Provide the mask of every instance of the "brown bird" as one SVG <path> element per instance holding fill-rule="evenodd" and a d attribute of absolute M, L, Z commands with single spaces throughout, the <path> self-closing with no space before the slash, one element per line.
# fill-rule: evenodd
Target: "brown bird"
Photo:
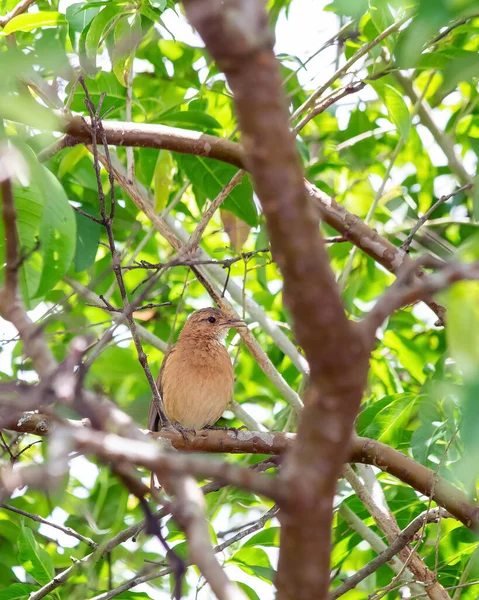
<path fill-rule="evenodd" d="M 166 415 L 173 425 L 182 430 L 199 430 L 207 426 L 214 425 L 221 416 L 232 398 L 234 381 L 233 367 L 227 351 L 222 342 L 231 327 L 246 326 L 242 321 L 228 318 L 223 312 L 215 308 L 205 308 L 196 311 L 190 315 L 181 332 L 177 341 L 165 356 L 163 360 L 157 382 L 158 389 L 162 398 Z M 152 431 L 159 431 L 160 419 L 153 400 L 150 407 L 148 428 Z"/>

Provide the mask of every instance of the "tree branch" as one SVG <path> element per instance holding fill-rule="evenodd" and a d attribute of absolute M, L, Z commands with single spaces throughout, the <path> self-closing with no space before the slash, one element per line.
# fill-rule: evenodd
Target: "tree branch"
<path fill-rule="evenodd" d="M 470 529 L 479 532 L 479 507 L 470 500 L 467 495 L 431 470 L 391 447 L 380 442 L 368 438 L 354 437 L 349 462 L 372 465 L 392 475 L 426 496 L 430 497 Z M 167 431 L 147 432 L 151 437 L 170 440 L 173 447 L 179 451 L 210 453 L 256 454 L 270 454 L 279 455 L 285 453 L 292 445 L 296 438 L 295 434 L 279 432 L 202 430 L 193 435 L 189 433 L 186 440 L 180 433 Z M 51 433 L 56 424 L 49 416 L 35 413 L 30 413 L 1 424 L 4 429 L 44 436 Z M 73 427 L 80 428 L 88 426 L 88 421 L 68 420 L 68 424 Z"/>
<path fill-rule="evenodd" d="M 70 527 L 64 527 L 53 522 L 47 520 L 38 515 L 27 512 L 10 505 L 2 503 L 0 507 L 30 519 L 36 522 L 47 525 L 60 531 L 67 535 L 75 538 L 94 549 L 98 548 L 98 544 L 91 539 L 78 533 Z"/>
<path fill-rule="evenodd" d="M 191 561 L 197 565 L 218 600 L 246 600 L 246 595 L 230 582 L 223 569 L 216 559 L 214 550 L 211 545 L 209 531 L 205 515 L 206 504 L 203 495 L 192 478 L 184 476 L 170 479 L 176 498 L 173 510 L 173 514 L 176 520 L 183 528 L 187 536 L 189 553 Z"/>
<path fill-rule="evenodd" d="M 393 544 L 395 540 L 400 535 L 400 531 L 396 519 L 387 506 L 382 511 L 377 505 L 373 499 L 366 485 L 364 485 L 356 475 L 350 466 L 346 466 L 345 471 L 345 476 L 358 497 L 371 515 L 379 528 L 385 535 L 388 541 Z M 450 600 L 442 585 L 436 580 L 436 576 L 427 566 L 415 550 L 406 545 L 398 553 L 404 565 L 403 571 L 408 567 L 415 576 L 417 580 L 424 583 L 428 596 L 433 600 Z M 429 508 L 426 513 L 430 511 Z"/>
<path fill-rule="evenodd" d="M 355 588 L 360 582 L 373 573 L 397 554 L 401 552 L 412 540 L 417 532 L 423 527 L 425 523 L 435 523 L 442 518 L 446 518 L 451 516 L 443 509 L 439 508 L 425 511 L 419 515 L 403 530 L 398 535 L 389 547 L 370 562 L 350 577 L 346 578 L 343 583 L 334 589 L 330 594 L 330 600 L 335 600 L 350 590 Z"/>

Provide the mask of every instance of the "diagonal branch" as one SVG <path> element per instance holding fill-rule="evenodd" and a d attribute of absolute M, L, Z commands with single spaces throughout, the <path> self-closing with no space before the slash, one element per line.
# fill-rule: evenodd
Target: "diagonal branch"
<path fill-rule="evenodd" d="M 345 579 L 342 584 L 335 588 L 330 595 L 330 600 L 335 600 L 350 590 L 355 588 L 360 582 L 373 573 L 397 554 L 401 552 L 412 540 L 417 532 L 423 527 L 425 523 L 434 523 L 441 519 L 450 516 L 447 512 L 440 508 L 436 508 L 428 511 L 425 511 L 416 517 L 405 529 L 400 532 L 390 546 L 369 563 L 359 570 L 353 575 Z"/>
<path fill-rule="evenodd" d="M 199 568 L 218 600 L 246 600 L 246 596 L 228 579 L 225 572 L 215 557 L 215 551 L 211 545 L 209 531 L 206 519 L 206 506 L 204 497 L 193 478 L 184 476 L 171 479 L 176 498 L 173 513 L 176 520 L 183 528 L 187 536 L 189 552 L 191 559 Z"/>

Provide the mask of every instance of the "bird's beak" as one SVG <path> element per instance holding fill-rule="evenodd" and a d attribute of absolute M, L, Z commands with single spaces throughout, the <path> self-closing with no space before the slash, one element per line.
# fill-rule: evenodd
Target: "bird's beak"
<path fill-rule="evenodd" d="M 225 320 L 224 325 L 229 327 L 232 328 L 236 328 L 247 327 L 247 325 L 243 320 L 239 319 L 229 319 Z"/>

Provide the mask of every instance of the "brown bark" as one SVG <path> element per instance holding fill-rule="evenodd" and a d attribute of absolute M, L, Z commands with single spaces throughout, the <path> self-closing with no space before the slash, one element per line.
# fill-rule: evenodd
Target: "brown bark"
<path fill-rule="evenodd" d="M 106 135 L 109 144 L 117 146 L 155 148 L 207 157 L 225 162 L 241 168 L 243 164 L 243 152 L 240 145 L 229 140 L 206 134 L 157 124 L 149 124 L 118 122 L 106 120 L 102 122 Z M 65 133 L 85 143 L 91 143 L 92 138 L 89 119 L 76 116 L 67 119 L 65 126 Z"/>
<path fill-rule="evenodd" d="M 479 507 L 467 495 L 430 469 L 422 465 L 400 452 L 383 443 L 368 438 L 354 437 L 349 462 L 373 465 L 401 480 L 426 496 L 431 496 L 436 503 L 444 508 L 469 528 L 479 532 Z M 164 431 L 148 433 L 152 437 L 169 439 L 175 449 L 188 452 L 247 454 L 270 454 L 279 455 L 284 453 L 292 446 L 297 435 L 280 432 L 270 432 L 210 430 L 201 430 L 194 435 L 188 434 L 187 440 L 178 432 Z M 2 425 L 6 429 L 43 436 L 51 432 L 55 424 L 46 414 L 29 413 Z M 69 425 L 82 428 L 88 422 L 69 420 Z"/>

